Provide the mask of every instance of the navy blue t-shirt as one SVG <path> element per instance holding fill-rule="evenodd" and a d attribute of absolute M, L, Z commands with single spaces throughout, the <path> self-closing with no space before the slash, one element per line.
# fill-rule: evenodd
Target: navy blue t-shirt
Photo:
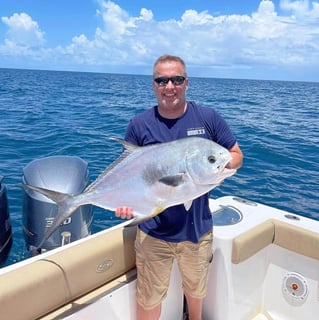
<path fill-rule="evenodd" d="M 192 102 L 188 102 L 186 112 L 180 117 L 176 119 L 168 119 L 161 117 L 156 106 L 137 115 L 129 122 L 126 132 L 125 140 L 139 146 L 143 146 L 158 143 L 167 142 L 191 136 L 200 136 L 214 141 L 228 149 L 236 143 L 236 139 L 225 121 L 214 109 L 200 106 Z M 187 212 L 183 205 L 174 206 L 167 209 L 158 215 L 144 222 L 139 225 L 140 229 L 152 236 L 163 240 L 172 242 L 189 241 L 198 243 L 199 239 L 212 228 L 212 217 L 209 207 L 208 201 L 209 197 L 209 193 L 194 200 L 191 207 Z"/>

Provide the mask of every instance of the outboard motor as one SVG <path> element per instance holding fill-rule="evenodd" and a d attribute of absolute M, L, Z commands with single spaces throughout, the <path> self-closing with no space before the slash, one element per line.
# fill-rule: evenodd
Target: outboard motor
<path fill-rule="evenodd" d="M 52 156 L 31 161 L 24 169 L 23 183 L 64 193 L 75 194 L 80 194 L 88 184 L 89 178 L 88 164 L 79 157 L 69 156 Z M 57 213 L 57 207 L 54 202 L 38 192 L 29 189 L 24 191 L 23 214 L 23 227 L 24 235 L 28 250 L 33 256 L 35 253 L 34 249 L 37 248 L 44 237 L 45 233 L 51 225 Z M 93 209 L 91 205 L 85 205 L 80 207 L 67 219 L 63 223 L 44 243 L 37 251 L 40 252 L 56 248 L 87 236 L 91 233 L 91 227 L 93 219 Z"/>
<path fill-rule="evenodd" d="M 2 184 L 3 176 L 0 176 L 0 265 L 1 265 L 5 262 L 8 257 L 10 250 L 12 246 L 12 229 L 10 221 L 8 202 L 6 193 L 6 189 L 4 184 Z"/>

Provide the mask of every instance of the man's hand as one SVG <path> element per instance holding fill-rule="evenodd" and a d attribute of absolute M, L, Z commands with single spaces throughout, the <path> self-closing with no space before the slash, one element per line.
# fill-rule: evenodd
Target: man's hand
<path fill-rule="evenodd" d="M 119 217 L 123 219 L 130 219 L 134 216 L 133 213 L 132 208 L 125 206 L 121 206 L 123 207 L 118 207 L 115 212 L 116 217 Z"/>

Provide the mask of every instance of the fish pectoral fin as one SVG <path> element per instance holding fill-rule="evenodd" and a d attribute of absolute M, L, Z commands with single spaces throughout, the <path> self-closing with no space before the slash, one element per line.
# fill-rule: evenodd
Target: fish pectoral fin
<path fill-rule="evenodd" d="M 184 203 L 185 210 L 186 209 L 188 211 L 192 205 L 193 201 L 194 200 L 191 200 Z"/>
<path fill-rule="evenodd" d="M 170 186 L 176 187 L 184 183 L 184 179 L 185 173 L 180 173 L 175 175 L 169 176 L 165 176 L 159 179 L 159 182 L 163 183 Z"/>

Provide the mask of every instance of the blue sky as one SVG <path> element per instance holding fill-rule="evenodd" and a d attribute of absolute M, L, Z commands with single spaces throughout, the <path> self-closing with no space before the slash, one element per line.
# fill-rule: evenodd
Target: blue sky
<path fill-rule="evenodd" d="M 283 80 L 319 81 L 319 1 L 263 0 L 179 0 L 175 1 L 167 0 L 117 0 L 111 1 L 99 0 L 0 0 L 0 67 L 54 70 L 146 74 L 151 74 L 154 60 L 162 54 L 168 53 L 181 56 L 187 64 L 189 76 Z"/>

